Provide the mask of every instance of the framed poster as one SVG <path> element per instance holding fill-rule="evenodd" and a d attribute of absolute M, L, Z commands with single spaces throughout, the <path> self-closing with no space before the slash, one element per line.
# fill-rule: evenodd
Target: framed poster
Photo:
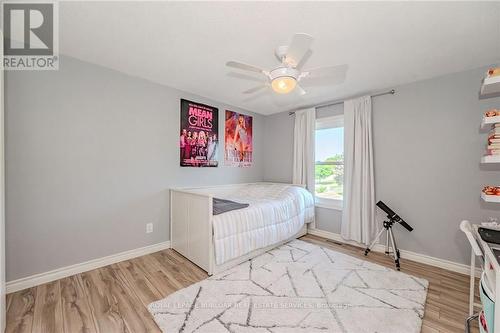
<path fill-rule="evenodd" d="M 184 167 L 218 167 L 217 155 L 218 135 L 218 109 L 214 107 L 182 99 L 181 100 L 180 135 L 179 143 L 180 151 L 180 165 Z"/>
<path fill-rule="evenodd" d="M 253 131 L 252 116 L 237 113 L 232 111 L 226 110 L 225 115 L 225 154 L 224 152 L 225 165 L 229 166 L 248 167 L 252 165 L 253 139 Z"/>

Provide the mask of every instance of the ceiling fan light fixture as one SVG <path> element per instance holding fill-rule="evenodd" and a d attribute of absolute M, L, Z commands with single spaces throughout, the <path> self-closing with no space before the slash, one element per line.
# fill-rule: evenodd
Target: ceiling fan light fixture
<path fill-rule="evenodd" d="M 297 80 L 293 77 L 289 76 L 280 76 L 282 77 L 277 77 L 272 80 L 271 85 L 272 89 L 277 93 L 282 94 L 287 94 L 294 90 L 297 84 Z"/>
<path fill-rule="evenodd" d="M 281 94 L 287 94 L 294 90 L 297 85 L 300 73 L 297 69 L 286 67 L 279 67 L 269 72 L 269 78 L 271 82 L 271 86 L 274 92 Z"/>
<path fill-rule="evenodd" d="M 316 81 L 316 85 L 324 83 L 327 78 L 326 84 L 333 85 L 340 84 L 345 81 L 346 73 L 348 68 L 347 64 L 342 65 L 314 68 L 310 70 L 302 70 L 304 64 L 312 53 L 310 46 L 313 41 L 313 37 L 306 33 L 295 33 L 289 45 L 283 46 L 279 46 L 275 51 L 276 58 L 282 64 L 278 67 L 267 70 L 251 65 L 235 61 L 227 61 L 226 66 L 246 71 L 259 73 L 266 77 L 266 81 L 261 85 L 242 92 L 244 94 L 252 94 L 269 86 L 276 94 L 287 94 L 295 90 L 302 96 L 307 93 L 302 87 L 303 80 L 309 81 L 309 86 L 314 85 L 310 78 L 318 78 L 322 77 L 323 83 Z"/>

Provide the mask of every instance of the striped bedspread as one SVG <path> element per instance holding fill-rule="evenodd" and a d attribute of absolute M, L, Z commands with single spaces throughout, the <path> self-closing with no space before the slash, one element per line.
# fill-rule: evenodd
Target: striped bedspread
<path fill-rule="evenodd" d="M 278 243 L 289 238 L 298 233 L 304 224 L 314 221 L 314 198 L 307 190 L 298 186 L 279 184 L 263 184 L 247 184 L 229 189 L 225 192 L 216 194 L 219 198 L 251 204 L 246 208 L 227 212 L 213 217 L 213 222 L 216 264 L 219 265 L 258 249 Z"/>

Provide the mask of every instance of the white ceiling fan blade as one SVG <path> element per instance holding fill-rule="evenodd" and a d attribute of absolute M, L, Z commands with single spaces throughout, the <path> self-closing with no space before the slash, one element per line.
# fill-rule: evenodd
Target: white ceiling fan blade
<path fill-rule="evenodd" d="M 296 89 L 298 94 L 301 96 L 306 94 L 307 93 L 298 83 L 295 88 Z"/>
<path fill-rule="evenodd" d="M 343 77 L 345 78 L 348 68 L 348 64 L 344 64 L 342 65 L 330 66 L 314 68 L 312 69 L 303 71 L 302 75 L 304 78 L 323 77 L 329 76 L 332 77 L 332 76 L 339 77 Z"/>
<path fill-rule="evenodd" d="M 251 94 L 256 92 L 265 88 L 267 88 L 267 86 L 265 85 L 259 85 L 261 86 L 257 86 L 249 89 L 245 91 L 243 91 L 243 94 Z"/>
<path fill-rule="evenodd" d="M 261 98 L 265 97 L 269 97 L 271 92 L 269 91 L 271 90 L 264 90 L 257 93 L 251 95 L 241 100 L 244 102 L 250 102 L 261 99 Z"/>
<path fill-rule="evenodd" d="M 226 66 L 243 70 L 255 72 L 260 73 L 264 73 L 266 72 L 262 69 L 255 66 L 242 63 L 233 61 L 228 61 L 226 64 Z"/>
<path fill-rule="evenodd" d="M 230 72 L 226 74 L 228 75 L 227 76 L 234 78 L 241 79 L 249 81 L 262 83 L 264 81 L 262 77 L 258 77 L 250 75 L 239 73 L 234 72 Z"/>
<path fill-rule="evenodd" d="M 311 56 L 312 54 L 312 50 L 309 49 L 305 54 L 301 60 L 295 68 L 297 69 L 301 69 L 305 66 L 304 65 Z"/>
<path fill-rule="evenodd" d="M 313 41 L 313 37 L 307 34 L 303 33 L 298 33 L 293 36 L 291 43 L 288 48 L 287 53 L 285 57 L 285 62 L 289 65 L 293 67 L 297 67 L 308 51 Z"/>
<path fill-rule="evenodd" d="M 320 86 L 335 85 L 343 83 L 345 81 L 348 67 L 348 65 L 344 65 L 325 67 L 318 68 L 303 72 L 300 81 L 301 85 L 306 86 Z"/>
<path fill-rule="evenodd" d="M 314 77 L 310 78 L 308 77 L 301 80 L 300 83 L 303 87 L 327 86 L 333 86 L 338 85 L 344 82 L 346 80 L 342 77 L 338 76 L 328 76 L 324 77 Z"/>

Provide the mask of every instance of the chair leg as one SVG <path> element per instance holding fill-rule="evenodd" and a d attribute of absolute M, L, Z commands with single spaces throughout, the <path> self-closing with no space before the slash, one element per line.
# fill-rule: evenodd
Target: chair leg
<path fill-rule="evenodd" d="M 470 275 L 469 305 L 469 316 L 472 316 L 474 312 L 474 302 L 475 282 L 475 256 L 476 258 L 474 251 L 471 251 Z"/>
<path fill-rule="evenodd" d="M 474 315 L 473 315 L 467 318 L 465 324 L 465 333 L 470 333 L 470 322 L 476 319 L 478 319 L 479 315 L 480 314 L 476 314 Z"/>

